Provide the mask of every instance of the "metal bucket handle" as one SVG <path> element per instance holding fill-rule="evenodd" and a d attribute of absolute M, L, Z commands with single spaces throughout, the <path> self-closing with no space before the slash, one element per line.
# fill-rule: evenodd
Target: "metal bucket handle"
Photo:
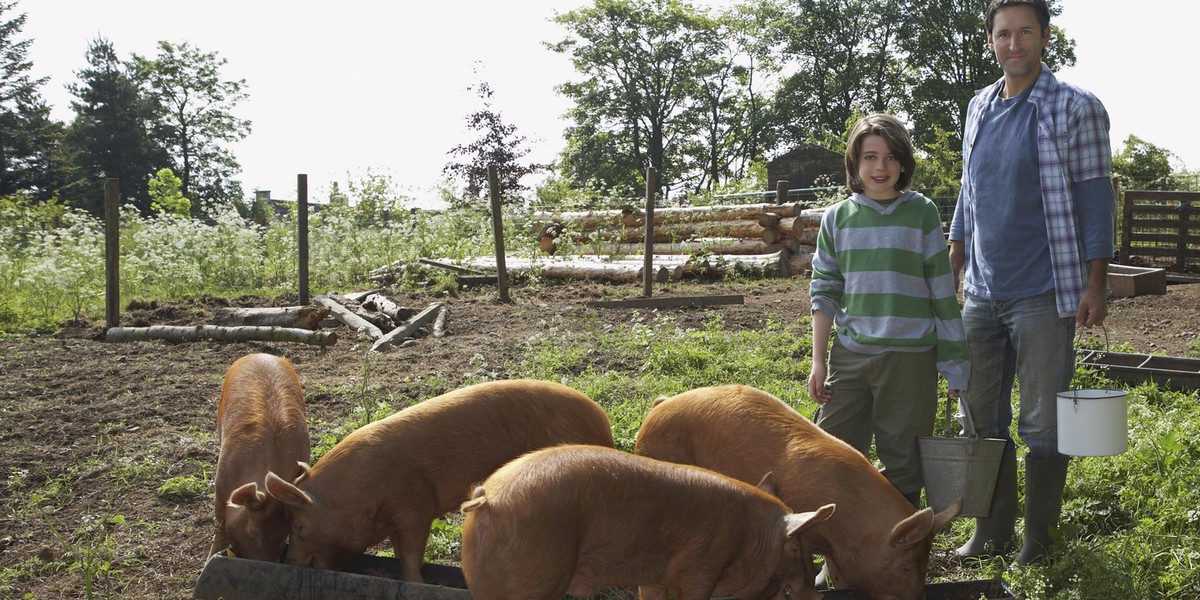
<path fill-rule="evenodd" d="M 1104 336 L 1104 351 L 1098 355 L 1098 359 L 1102 360 L 1105 355 L 1110 349 L 1110 345 L 1106 327 L 1102 322 L 1100 325 Z M 1071 398 L 1073 411 L 1078 413 L 1079 409 L 1079 393 L 1073 393 Z M 1077 385 L 1072 388 L 1072 392 L 1078 392 L 1082 389 Z M 1078 339 L 1081 330 L 1077 328 L 1075 338 Z M 1076 365 L 1078 368 L 1079 362 L 1077 359 Z"/>
<path fill-rule="evenodd" d="M 958 412 L 956 415 L 953 410 L 954 399 L 947 395 L 945 407 L 946 427 L 943 436 L 949 438 L 956 437 L 952 428 L 952 423 L 957 420 L 963 428 L 963 431 L 970 442 L 975 443 L 979 438 L 968 405 L 962 400 L 961 395 L 957 400 Z"/>

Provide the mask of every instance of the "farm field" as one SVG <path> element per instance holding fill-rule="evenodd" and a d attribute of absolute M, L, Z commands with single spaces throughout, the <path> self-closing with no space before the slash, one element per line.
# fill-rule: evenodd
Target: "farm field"
<path fill-rule="evenodd" d="M 218 453 L 213 422 L 224 370 L 240 355 L 260 350 L 292 359 L 305 384 L 310 430 L 314 446 L 343 426 L 350 414 L 382 398 L 394 409 L 482 379 L 528 376 L 511 369 L 525 359 L 530 343 L 569 330 L 619 331 L 642 326 L 654 315 L 648 310 L 590 308 L 587 301 L 636 295 L 641 287 L 576 283 L 512 288 L 512 304 L 498 303 L 495 290 L 464 291 L 456 298 L 435 298 L 421 292 L 403 291 L 391 295 L 396 302 L 419 310 L 438 300 L 450 307 L 445 338 L 420 338 L 415 345 L 372 356 L 341 327 L 337 344 L 328 350 L 300 344 L 142 342 L 111 345 L 98 340 L 102 324 L 68 328 L 52 336 L 0 339 L 0 540 L 0 598 L 188 598 L 204 562 L 212 531 L 211 483 Z M 1107 341 L 1128 352 L 1200 356 L 1200 284 L 1170 285 L 1166 295 L 1114 300 L 1107 322 Z M 656 289 L 656 296 L 744 294 L 745 305 L 669 310 L 676 327 L 702 329 L 717 315 L 725 331 L 757 330 L 775 321 L 801 339 L 810 336 L 806 280 L 680 285 Z M 209 299 L 125 310 L 120 324 L 128 326 L 204 324 L 226 302 Z M 578 368 L 621 369 L 597 343 Z M 247 299 L 236 305 L 285 305 L 287 299 Z M 603 405 L 653 398 L 594 398 Z M 941 571 L 958 568 L 944 557 L 933 562 Z M 935 554 L 947 554 L 951 540 L 935 542 Z M 1100 331 L 1084 334 L 1104 340 Z"/>

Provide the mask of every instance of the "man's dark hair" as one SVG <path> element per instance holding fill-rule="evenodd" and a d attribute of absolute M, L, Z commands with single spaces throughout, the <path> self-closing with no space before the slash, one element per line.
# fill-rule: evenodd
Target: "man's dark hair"
<path fill-rule="evenodd" d="M 1039 22 L 1042 32 L 1050 27 L 1050 12 L 1045 0 L 992 0 L 989 5 L 985 14 L 985 20 L 987 33 L 992 33 L 996 13 L 1001 9 L 1014 6 L 1029 6 L 1034 10 Z"/>

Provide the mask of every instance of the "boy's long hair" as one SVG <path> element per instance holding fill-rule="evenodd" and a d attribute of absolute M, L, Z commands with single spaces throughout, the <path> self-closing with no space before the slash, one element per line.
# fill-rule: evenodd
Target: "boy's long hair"
<path fill-rule="evenodd" d="M 900 162 L 901 172 L 894 187 L 898 192 L 907 189 L 912 180 L 916 165 L 913 146 L 907 129 L 893 116 L 883 113 L 875 113 L 859 119 L 851 129 L 848 137 L 845 155 L 845 163 L 848 187 L 854 192 L 862 193 L 866 190 L 858 174 L 858 163 L 864 138 L 870 135 L 879 135 L 885 140 L 892 155 Z"/>

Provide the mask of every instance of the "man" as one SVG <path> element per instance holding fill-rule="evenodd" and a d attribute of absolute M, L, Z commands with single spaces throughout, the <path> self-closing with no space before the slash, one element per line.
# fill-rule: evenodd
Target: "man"
<path fill-rule="evenodd" d="M 964 132 L 962 186 L 950 231 L 952 270 L 963 275 L 963 321 L 974 365 L 964 400 L 969 405 L 980 436 L 1009 439 L 988 518 L 978 518 L 973 537 L 956 552 L 963 557 L 1005 553 L 1011 540 L 1017 513 L 1017 460 L 1010 432 L 1013 415 L 1011 396 L 1014 378 L 1021 382 L 1017 433 L 1028 447 L 1025 470 L 1026 494 L 1024 543 L 1017 562 L 1027 564 L 1045 557 L 1058 524 L 1069 459 L 1057 450 L 1056 393 L 1069 389 L 1076 359 L 1072 343 L 1076 328 L 1102 324 L 1107 312 L 1107 268 L 1113 252 L 1115 202 L 1112 187 L 1108 115 L 1100 101 L 1089 92 L 1059 81 L 1041 60 L 1050 38 L 1049 10 L 1043 0 L 992 0 L 986 12 L 987 43 L 1003 70 L 1003 78 L 977 93 L 968 106 Z"/>

